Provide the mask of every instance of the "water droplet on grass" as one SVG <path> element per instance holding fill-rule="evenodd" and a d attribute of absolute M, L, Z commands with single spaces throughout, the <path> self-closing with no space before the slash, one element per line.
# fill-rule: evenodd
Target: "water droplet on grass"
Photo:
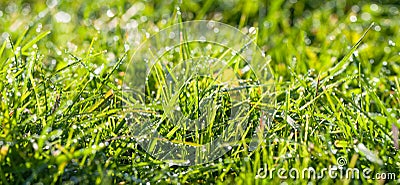
<path fill-rule="evenodd" d="M 252 34 L 256 34 L 256 29 L 254 27 L 250 27 L 249 29 L 249 33 Z"/>
<path fill-rule="evenodd" d="M 108 11 L 107 9 L 107 13 L 106 13 L 109 18 L 110 16 L 110 18 L 115 16 L 114 12 L 113 11 L 109 9 Z"/>
<path fill-rule="evenodd" d="M 33 147 L 34 150 L 38 150 L 38 144 L 37 143 L 33 143 L 32 147 Z"/>
<path fill-rule="evenodd" d="M 170 32 L 169 37 L 170 39 L 174 39 L 175 37 L 175 33 L 174 32 Z"/>
<path fill-rule="evenodd" d="M 12 84 L 14 80 L 14 77 L 11 75 L 9 74 L 5 77 L 7 78 L 7 82 L 10 84 Z"/>
<path fill-rule="evenodd" d="M 61 11 L 57 13 L 56 12 L 55 17 L 56 21 L 62 23 L 69 23 L 71 21 L 71 17 L 70 14 L 67 13 L 63 11 Z"/>
<path fill-rule="evenodd" d="M 391 52 L 391 48 L 389 47 L 384 47 L 384 52 L 386 53 L 390 53 Z"/>
<path fill-rule="evenodd" d="M 200 43 L 201 42 L 206 42 L 206 37 L 202 36 L 199 38 Z"/>
<path fill-rule="evenodd" d="M 389 8 L 389 12 L 392 14 L 397 15 L 399 12 L 398 8 L 394 6 L 392 6 Z"/>
<path fill-rule="evenodd" d="M 356 22 L 357 21 L 357 17 L 353 15 L 351 16 L 350 17 L 350 21 L 352 22 Z"/>
<path fill-rule="evenodd" d="M 361 18 L 365 21 L 367 21 L 371 20 L 371 15 L 369 13 L 365 12 L 361 14 Z"/>
<path fill-rule="evenodd" d="M 57 6 L 58 2 L 57 0 L 47 0 L 46 3 L 46 4 L 48 7 L 49 8 L 55 8 L 53 7 Z"/>
<path fill-rule="evenodd" d="M 395 42 L 394 42 L 391 40 L 388 41 L 389 46 L 395 46 L 396 45 Z"/>
<path fill-rule="evenodd" d="M 374 27 L 374 30 L 378 32 L 381 31 L 381 27 L 378 25 Z"/>
<path fill-rule="evenodd" d="M 351 9 L 354 13 L 358 13 L 360 11 L 360 7 L 356 5 L 355 5 L 351 7 Z"/>
<path fill-rule="evenodd" d="M 376 12 L 377 11 L 379 10 L 379 6 L 376 4 L 371 4 L 370 7 L 371 10 Z"/>
<path fill-rule="evenodd" d="M 94 72 L 96 75 L 99 75 L 103 69 L 104 68 L 104 64 L 101 65 L 101 66 L 97 68 Z"/>

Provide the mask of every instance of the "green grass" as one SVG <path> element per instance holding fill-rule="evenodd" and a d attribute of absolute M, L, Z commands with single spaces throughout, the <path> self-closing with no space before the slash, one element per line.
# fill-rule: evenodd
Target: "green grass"
<path fill-rule="evenodd" d="M 396 148 L 400 123 L 400 4 L 389 1 L 331 1 L 327 2 L 311 1 L 286 1 L 280 0 L 263 2 L 240 0 L 201 1 L 189 0 L 180 2 L 176 1 L 78 1 L 73 3 L 65 1 L 16 1 L 0 3 L 0 184 L 127 184 L 151 183 L 172 184 L 212 183 L 217 184 L 266 184 L 283 182 L 305 184 L 310 181 L 314 183 L 339 184 L 385 183 L 398 184 L 400 176 L 400 157 Z M 223 156 L 214 161 L 199 165 L 182 167 L 166 163 L 147 153 L 138 143 L 136 132 L 139 124 L 145 117 L 138 111 L 130 118 L 128 113 L 143 109 L 141 105 L 128 110 L 124 105 L 138 101 L 123 94 L 125 71 L 132 55 L 143 41 L 160 30 L 181 21 L 185 21 L 204 19 L 219 21 L 237 28 L 246 34 L 252 29 L 256 29 L 255 42 L 266 55 L 265 61 L 269 63 L 275 82 L 274 94 L 276 99 L 268 106 L 273 108 L 272 122 L 266 125 L 261 144 L 254 150 L 249 148 L 250 130 Z M 221 133 L 231 103 L 227 95 L 206 78 L 191 81 L 178 95 L 182 98 L 174 102 L 182 106 L 185 116 L 199 117 L 199 96 L 214 94 L 219 103 L 213 126 L 198 133 L 191 135 L 167 121 L 159 121 L 167 118 L 161 114 L 169 111 L 156 103 L 159 97 L 169 96 L 160 85 L 163 69 L 156 65 L 152 77 L 147 85 L 149 103 L 153 103 L 147 117 L 162 123 L 158 130 L 160 134 L 175 142 L 195 145 L 208 142 Z M 395 180 L 321 178 L 323 179 L 279 179 L 275 173 L 273 178 L 256 178 L 257 172 L 266 165 L 270 168 L 290 170 L 312 167 L 317 171 L 337 165 L 339 157 L 346 159 L 345 168 L 371 169 L 371 176 L 380 173 L 394 173 Z M 256 124 L 260 120 L 258 87 L 249 91 L 254 108 L 249 114 L 249 121 Z M 172 57 L 171 62 L 186 59 L 193 49 L 204 47 L 200 44 L 182 45 L 179 53 Z M 225 56 L 216 46 L 208 54 L 216 58 Z M 234 59 L 231 66 L 235 73 L 243 67 L 239 60 Z M 63 21 L 61 11 L 70 14 Z M 249 80 L 255 77 L 244 75 L 243 80 Z M 203 94 L 197 94 L 201 88 Z M 182 14 L 177 11 L 178 5 Z"/>

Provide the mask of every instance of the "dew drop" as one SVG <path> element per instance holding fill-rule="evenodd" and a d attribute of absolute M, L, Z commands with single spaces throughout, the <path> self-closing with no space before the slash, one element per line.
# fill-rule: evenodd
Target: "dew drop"
<path fill-rule="evenodd" d="M 379 10 L 379 6 L 376 4 L 371 4 L 370 7 L 371 10 L 376 12 L 377 11 Z"/>
<path fill-rule="evenodd" d="M 350 17 L 350 21 L 352 22 L 356 22 L 357 21 L 357 17 L 353 15 L 351 16 Z"/>
<path fill-rule="evenodd" d="M 115 16 L 114 12 L 113 11 L 109 9 L 108 11 L 107 9 L 107 13 L 106 13 L 109 18 L 110 16 L 110 18 Z"/>
<path fill-rule="evenodd" d="M 56 12 L 55 17 L 56 21 L 62 23 L 69 23 L 71 21 L 71 17 L 70 14 L 67 13 L 63 11 L 61 11 L 57 13 Z"/>
<path fill-rule="evenodd" d="M 395 46 L 396 45 L 395 42 L 394 42 L 391 40 L 388 41 L 389 46 Z"/>
<path fill-rule="evenodd" d="M 54 8 L 56 5 L 57 7 L 58 1 L 56 0 L 47 0 L 46 3 L 46 5 L 50 8 Z"/>

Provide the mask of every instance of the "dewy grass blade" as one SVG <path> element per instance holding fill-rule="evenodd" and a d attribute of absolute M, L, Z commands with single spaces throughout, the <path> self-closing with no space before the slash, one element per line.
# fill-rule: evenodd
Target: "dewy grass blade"
<path fill-rule="evenodd" d="M 51 33 L 51 31 L 47 31 L 45 32 L 44 32 L 40 34 L 26 44 L 21 48 L 21 52 L 23 52 L 30 48 L 39 41 L 45 37 L 49 34 Z"/>
<path fill-rule="evenodd" d="M 22 41 L 26 36 L 31 27 L 29 27 L 26 29 L 25 30 L 18 39 L 15 44 L 15 47 L 19 47 Z"/>
<path fill-rule="evenodd" d="M 335 66 L 331 68 L 326 72 L 322 73 L 321 76 L 322 82 L 321 80 L 321 85 L 323 85 L 332 77 L 336 76 L 341 72 L 346 69 L 346 68 L 349 64 L 348 60 L 349 60 L 358 47 L 362 42 L 365 37 L 370 30 L 375 24 L 373 22 L 362 35 L 358 41 L 344 57 L 344 58 L 339 61 Z"/>
<path fill-rule="evenodd" d="M 397 126 L 400 127 L 400 126 L 399 122 L 398 124 L 396 118 L 393 117 L 391 113 L 388 112 L 387 108 L 377 95 L 372 89 L 370 85 L 363 79 L 361 79 L 361 83 L 362 83 L 364 88 L 369 95 L 374 101 L 377 105 L 382 113 L 386 116 L 389 122 L 390 123 L 385 123 L 388 125 L 384 125 L 387 127 L 392 123 L 396 124 L 397 122 Z"/>
<path fill-rule="evenodd" d="M 4 41 L 0 49 L 0 57 L 1 57 L 6 47 L 7 41 Z M 4 61 L 5 61 L 5 60 L 4 59 Z M 3 65 L 3 64 L 2 63 L 2 65 Z"/>

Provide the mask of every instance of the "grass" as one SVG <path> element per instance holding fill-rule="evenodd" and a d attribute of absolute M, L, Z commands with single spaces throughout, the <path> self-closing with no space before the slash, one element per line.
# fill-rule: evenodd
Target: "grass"
<path fill-rule="evenodd" d="M 182 184 L 202 183 L 231 184 L 307 183 L 338 184 L 398 184 L 400 176 L 400 157 L 398 153 L 398 128 L 400 124 L 400 34 L 399 4 L 388 1 L 345 1 L 341 2 L 297 1 L 286 1 L 280 0 L 264 2 L 236 1 L 136 1 L 79 1 L 72 3 L 61 1 L 17 1 L 0 3 L 0 176 L 0 184 L 137 184 L 141 183 Z M 260 146 L 254 149 L 249 146 L 253 127 L 245 132 L 226 154 L 212 161 L 202 164 L 190 166 L 173 165 L 159 160 L 140 144 L 137 132 L 144 120 L 151 119 L 159 123 L 158 133 L 179 144 L 198 145 L 214 140 L 227 124 L 230 108 L 235 102 L 229 100 L 229 95 L 207 77 L 191 81 L 176 95 L 181 97 L 172 102 L 181 106 L 185 116 L 199 118 L 204 111 L 213 124 L 199 133 L 190 132 L 168 122 L 166 114 L 172 111 L 168 106 L 157 103 L 160 97 L 171 97 L 162 87 L 166 73 L 161 66 L 156 65 L 146 89 L 148 102 L 134 103 L 142 100 L 124 94 L 128 64 L 142 42 L 162 29 L 180 22 L 179 18 L 185 21 L 204 19 L 219 21 L 230 25 L 249 35 L 266 55 L 265 62 L 269 64 L 274 80 L 274 101 L 268 106 L 273 108 L 272 123 L 266 123 Z M 339 167 L 339 160 L 345 160 L 344 169 L 371 169 L 371 178 L 379 174 L 393 175 L 392 179 L 370 179 L 323 178 L 278 179 L 277 170 L 303 169 L 311 167 L 318 171 L 331 167 Z M 248 117 L 250 123 L 257 125 L 261 116 L 259 107 L 266 106 L 257 101 L 264 95 L 258 92 L 258 87 L 251 87 L 248 91 L 250 105 L 254 106 Z M 180 50 L 171 57 L 171 78 L 177 75 L 174 62 L 189 59 L 191 51 L 205 47 L 199 43 L 179 45 Z M 200 110 L 201 96 L 213 94 L 216 103 L 213 110 Z M 218 45 L 202 55 L 216 58 L 230 57 L 220 52 Z M 274 178 L 256 178 L 266 166 L 270 169 L 275 168 Z M 231 61 L 233 73 L 237 73 L 245 66 L 236 58 Z M 250 74 L 240 77 L 246 82 L 254 80 L 254 76 Z M 257 30 L 255 35 L 248 34 L 253 29 Z M 131 110 L 125 106 L 133 102 Z M 144 107 L 152 108 L 144 113 Z"/>

